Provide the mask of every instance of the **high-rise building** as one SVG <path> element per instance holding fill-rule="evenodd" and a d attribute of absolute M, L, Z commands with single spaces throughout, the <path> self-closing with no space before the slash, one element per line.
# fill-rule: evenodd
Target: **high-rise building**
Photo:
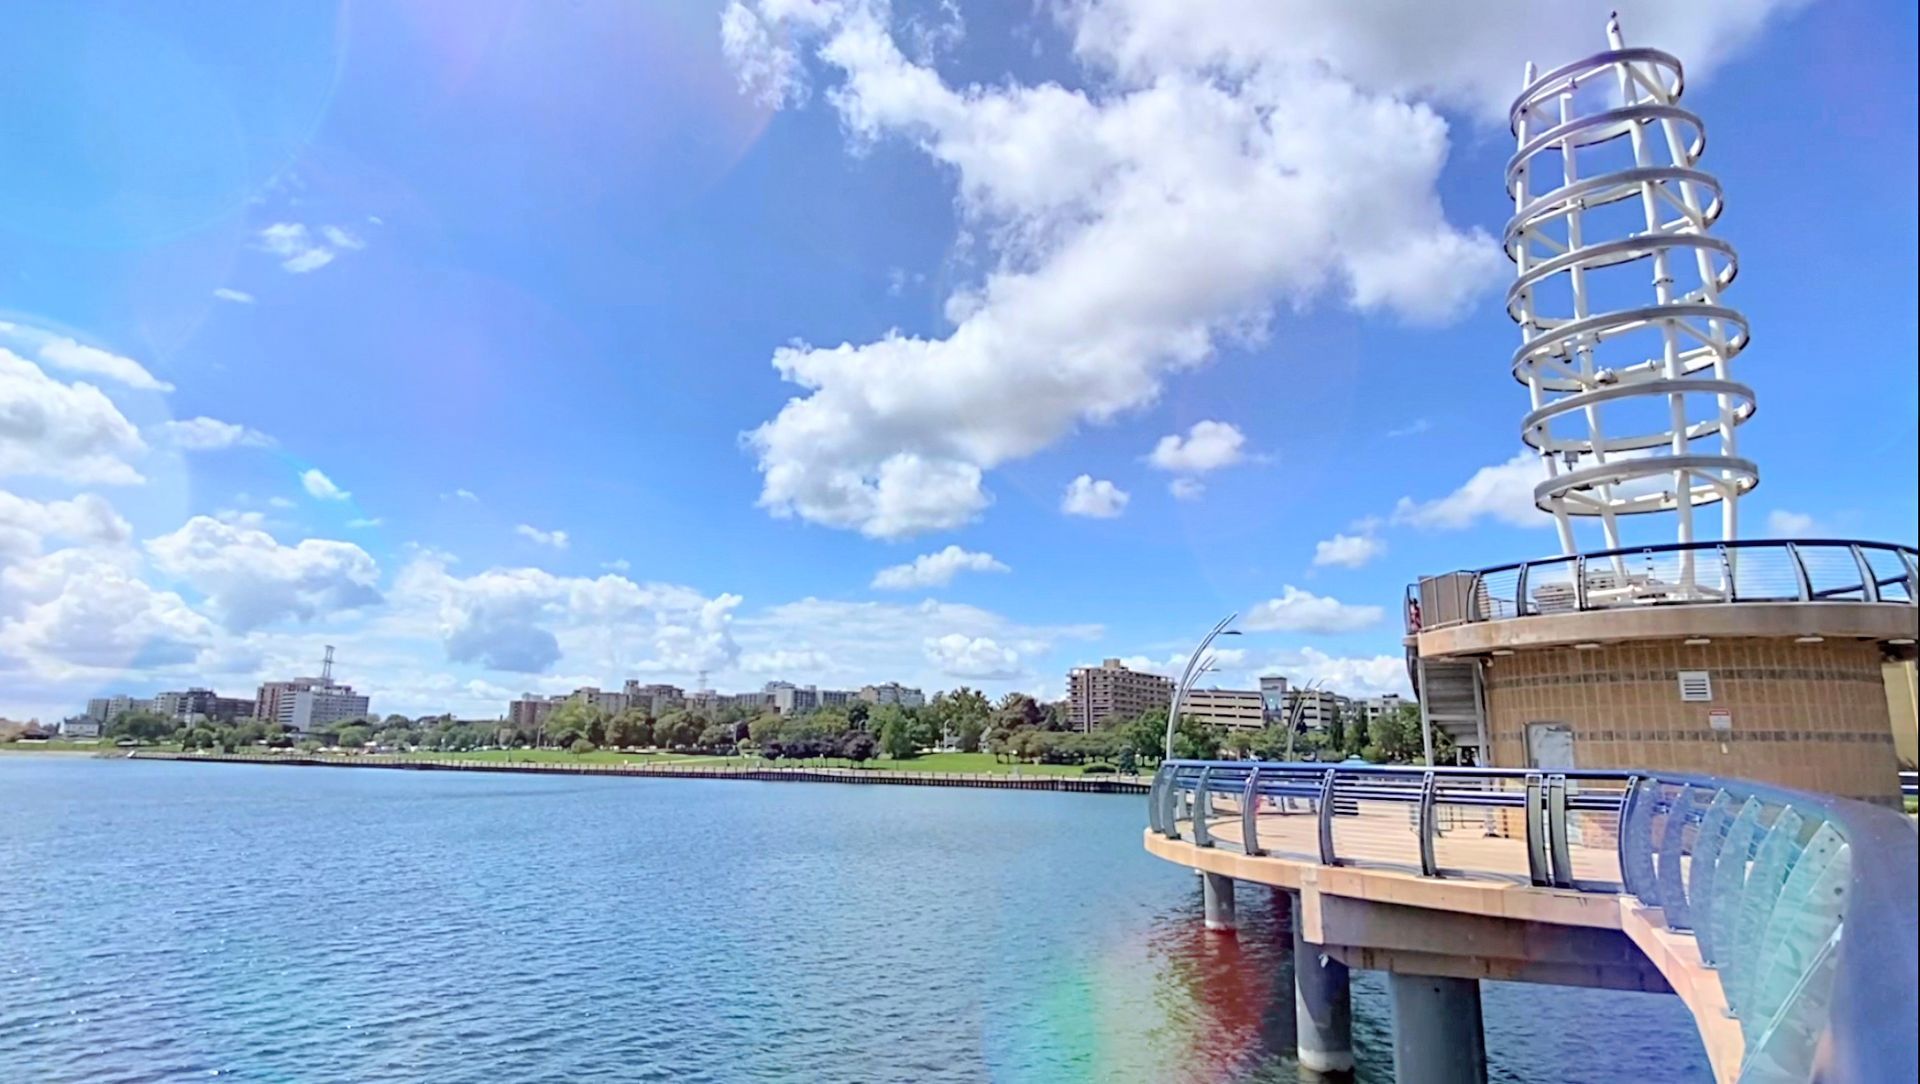
<path fill-rule="evenodd" d="M 507 719 L 510 726 L 521 730 L 536 731 L 543 727 L 548 717 L 556 706 L 565 702 L 567 698 L 563 696 L 542 696 L 529 692 L 508 704 Z"/>
<path fill-rule="evenodd" d="M 920 707 L 925 705 L 925 697 L 921 689 L 903 686 L 897 682 L 889 682 L 881 684 L 864 685 L 857 693 L 858 698 L 871 704 L 895 704 L 903 707 Z"/>
<path fill-rule="evenodd" d="M 1112 717 L 1131 719 L 1152 708 L 1165 708 L 1170 705 L 1173 683 L 1160 675 L 1127 669 L 1116 658 L 1108 658 L 1098 667 L 1076 667 L 1069 672 L 1069 701 L 1073 729 L 1087 732 Z"/>
<path fill-rule="evenodd" d="M 634 679 L 627 679 L 624 691 L 628 698 L 630 706 L 644 710 L 656 717 L 684 706 L 686 696 L 681 688 L 667 684 L 642 684 Z"/>
<path fill-rule="evenodd" d="M 259 720 L 276 722 L 297 732 L 306 733 L 335 722 L 367 715 L 369 711 L 369 697 L 357 693 L 349 686 L 333 682 L 333 648 L 330 644 L 326 649 L 320 676 L 261 683 L 254 702 L 254 717 Z"/>
<path fill-rule="evenodd" d="M 257 704 L 257 699 L 221 697 L 209 689 L 196 687 L 181 691 L 161 692 L 153 698 L 153 711 L 181 722 L 219 721 L 226 722 L 253 712 Z"/>
<path fill-rule="evenodd" d="M 110 697 L 89 699 L 86 714 L 104 724 L 109 724 L 120 715 L 132 711 L 152 711 L 152 703 L 150 699 L 132 697 L 124 694 L 118 694 Z"/>

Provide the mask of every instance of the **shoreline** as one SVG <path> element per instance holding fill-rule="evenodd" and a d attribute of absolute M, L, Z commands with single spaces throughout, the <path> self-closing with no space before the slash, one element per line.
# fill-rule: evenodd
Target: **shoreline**
<path fill-rule="evenodd" d="M 505 762 L 424 759 L 379 760 L 368 757 L 330 757 L 296 754 L 271 756 L 134 750 L 123 754 L 102 752 L 72 754 L 117 759 L 329 768 L 617 776 L 744 781 L 948 787 L 1106 794 L 1145 795 L 1151 786 L 1145 778 L 1114 775 L 1080 776 L 853 769 L 709 766 L 653 763 L 640 764 Z"/>

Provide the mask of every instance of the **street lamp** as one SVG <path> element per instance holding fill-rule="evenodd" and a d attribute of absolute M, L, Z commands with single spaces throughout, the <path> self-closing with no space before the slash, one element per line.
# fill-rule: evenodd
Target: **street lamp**
<path fill-rule="evenodd" d="M 1213 666 L 1214 659 L 1209 658 L 1202 662 L 1202 657 L 1213 640 L 1220 635 L 1241 635 L 1239 631 L 1226 628 L 1237 617 L 1237 613 L 1232 613 L 1218 622 L 1194 650 L 1173 692 L 1169 708 L 1163 754 L 1163 759 L 1171 759 L 1173 755 L 1173 744 L 1182 698 L 1192 683 Z"/>

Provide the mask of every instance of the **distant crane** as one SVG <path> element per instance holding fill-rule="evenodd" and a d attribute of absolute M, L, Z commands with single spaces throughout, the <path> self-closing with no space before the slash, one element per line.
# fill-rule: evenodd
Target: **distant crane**
<path fill-rule="evenodd" d="M 323 664 L 321 671 L 321 682 L 326 685 L 332 685 L 332 676 L 334 656 L 334 645 L 325 645 Z"/>

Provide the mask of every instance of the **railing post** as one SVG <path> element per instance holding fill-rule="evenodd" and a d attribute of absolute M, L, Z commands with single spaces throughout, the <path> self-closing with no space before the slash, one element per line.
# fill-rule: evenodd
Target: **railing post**
<path fill-rule="evenodd" d="M 1877 580 L 1861 548 L 1857 543 L 1849 547 L 1861 574 L 1863 600 L 1867 602 L 1880 602 Z"/>
<path fill-rule="evenodd" d="M 1723 575 L 1725 587 L 1726 601 L 1730 603 L 1738 601 L 1735 567 L 1728 546 L 1721 544 L 1716 546 L 1722 563 Z"/>
<path fill-rule="evenodd" d="M 1335 850 L 1332 820 L 1334 809 L 1337 769 L 1329 767 L 1324 774 L 1317 813 L 1319 853 L 1322 864 L 1332 866 L 1339 864 Z"/>
<path fill-rule="evenodd" d="M 1543 887 L 1550 885 L 1550 873 L 1543 827 L 1544 800 L 1543 795 L 1543 776 L 1539 773 L 1528 773 L 1525 782 L 1525 813 L 1524 822 L 1530 884 Z"/>
<path fill-rule="evenodd" d="M 1574 888 L 1567 827 L 1567 809 L 1568 783 L 1564 774 L 1552 774 L 1547 777 L 1546 805 L 1549 851 L 1553 883 L 1561 887 Z"/>
<path fill-rule="evenodd" d="M 1249 771 L 1242 797 L 1242 852 L 1251 856 L 1263 855 L 1265 851 L 1259 846 L 1257 825 L 1259 796 L 1258 787 L 1260 769 L 1257 765 Z"/>
<path fill-rule="evenodd" d="M 1193 821 L 1194 842 L 1197 847 L 1210 848 L 1214 845 L 1208 822 L 1211 814 L 1211 796 L 1209 787 L 1212 768 L 1207 766 L 1201 770 L 1195 794 Z"/>
<path fill-rule="evenodd" d="M 1692 807 L 1692 786 L 1682 785 L 1676 795 L 1670 800 L 1657 860 L 1656 875 L 1664 925 L 1668 930 L 1691 931 L 1692 924 L 1681 860 L 1685 852 L 1685 829 Z"/>
<path fill-rule="evenodd" d="M 1576 612 L 1584 612 L 1588 609 L 1587 598 L 1587 586 L 1585 574 L 1585 556 L 1576 556 L 1574 568 Z"/>
<path fill-rule="evenodd" d="M 1796 544 L 1792 542 L 1786 542 L 1786 548 L 1794 566 L 1800 590 L 1799 601 L 1807 602 L 1813 600 L 1813 594 L 1809 575 L 1803 559 Z"/>
<path fill-rule="evenodd" d="M 1423 876 L 1435 877 L 1439 875 L 1435 854 L 1435 808 L 1436 774 L 1430 770 L 1423 774 L 1417 818 L 1421 871 Z"/>
<path fill-rule="evenodd" d="M 1520 567 L 1516 580 L 1515 597 L 1515 617 L 1529 616 L 1526 593 L 1531 563 L 1523 563 Z"/>

